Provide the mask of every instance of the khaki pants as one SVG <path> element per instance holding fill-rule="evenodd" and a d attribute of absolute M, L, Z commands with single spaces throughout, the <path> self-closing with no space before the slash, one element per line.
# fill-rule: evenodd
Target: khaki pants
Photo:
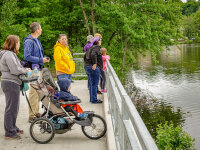
<path fill-rule="evenodd" d="M 35 89 L 30 86 L 29 95 L 29 100 L 31 107 L 33 111 L 32 113 L 31 109 L 29 107 L 29 119 L 31 119 L 35 117 L 33 113 L 33 112 L 35 113 L 35 114 L 39 113 L 39 98 L 37 93 Z"/>
<path fill-rule="evenodd" d="M 38 94 L 35 89 L 30 86 L 28 87 L 30 87 L 29 92 L 29 102 L 31 106 L 32 110 L 32 112 L 29 106 L 29 119 L 33 119 L 35 117 L 34 114 L 34 113 L 37 114 L 39 113 L 39 99 Z M 40 72 L 42 71 L 39 71 L 38 74 L 40 77 Z"/>

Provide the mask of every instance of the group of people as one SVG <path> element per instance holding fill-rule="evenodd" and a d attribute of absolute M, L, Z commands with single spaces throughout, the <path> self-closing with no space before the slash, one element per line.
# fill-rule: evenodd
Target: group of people
<path fill-rule="evenodd" d="M 86 73 L 88 76 L 88 85 L 90 97 L 90 102 L 94 104 L 102 103 L 102 100 L 99 100 L 97 97 L 98 86 L 99 80 L 100 79 L 101 92 L 106 92 L 105 86 L 106 80 L 105 72 L 106 68 L 106 59 L 110 59 L 109 55 L 106 54 L 107 50 L 106 48 L 102 48 L 100 47 L 102 42 L 102 35 L 97 33 L 94 36 L 90 35 L 87 36 L 87 43 L 84 47 L 84 51 L 86 52 L 84 56 L 84 65 Z"/>
<path fill-rule="evenodd" d="M 40 72 L 43 68 L 45 63 L 47 63 L 51 60 L 44 56 L 43 48 L 41 43 L 38 37 L 42 34 L 42 28 L 39 22 L 33 22 L 30 26 L 30 30 L 31 32 L 28 36 L 24 38 L 24 57 L 28 64 L 28 68 L 24 68 L 21 64 L 17 56 L 19 52 L 20 44 L 20 40 L 18 36 L 14 35 L 9 35 L 6 39 L 0 52 L 0 70 L 2 74 L 1 79 L 1 87 L 5 95 L 6 105 L 4 119 L 5 139 L 20 139 L 20 134 L 23 134 L 24 131 L 18 128 L 16 124 L 17 115 L 19 110 L 20 96 L 20 86 L 22 83 L 18 75 L 27 74 L 29 69 L 33 70 L 36 66 Z M 102 36 L 99 33 L 94 36 L 90 35 L 86 38 L 88 42 L 84 48 L 85 52 L 84 60 L 85 66 L 85 70 L 88 76 L 90 99 L 90 103 L 102 103 L 102 101 L 97 99 L 97 88 L 101 73 L 101 88 L 103 92 L 106 92 L 105 85 L 106 77 L 105 79 L 106 59 L 110 59 L 108 55 L 106 55 L 106 49 L 100 47 L 101 45 Z M 67 40 L 67 36 L 64 34 L 60 34 L 58 39 L 54 47 L 54 56 L 57 79 L 60 86 L 67 87 L 65 90 L 64 96 L 69 96 L 74 98 L 74 100 L 78 100 L 70 92 L 71 76 L 75 71 L 75 65 L 72 54 L 69 48 Z M 32 109 L 29 108 L 29 117 L 28 122 L 32 122 L 35 118 L 35 114 L 39 116 L 39 107 L 38 94 L 34 88 L 30 87 L 29 92 L 29 99 L 30 105 Z M 60 92 L 61 96 L 64 93 Z M 83 115 L 85 118 L 85 114 L 80 114 Z"/>

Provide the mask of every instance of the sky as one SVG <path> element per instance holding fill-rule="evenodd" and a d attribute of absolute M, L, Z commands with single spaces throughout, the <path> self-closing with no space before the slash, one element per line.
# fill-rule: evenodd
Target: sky
<path fill-rule="evenodd" d="M 180 0 L 185 3 L 187 0 Z M 199 0 L 195 0 L 197 1 Z"/>

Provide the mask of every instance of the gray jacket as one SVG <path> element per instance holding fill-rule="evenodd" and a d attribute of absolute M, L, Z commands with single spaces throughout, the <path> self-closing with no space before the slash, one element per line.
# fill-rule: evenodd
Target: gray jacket
<path fill-rule="evenodd" d="M 23 82 L 19 79 L 19 75 L 24 74 L 28 73 L 27 72 L 21 65 L 19 60 L 17 56 L 14 52 L 6 50 L 1 50 L 0 53 L 0 70 L 2 74 L 1 79 L 4 80 L 10 81 L 18 84 L 19 85 L 23 84 L 21 83 Z"/>

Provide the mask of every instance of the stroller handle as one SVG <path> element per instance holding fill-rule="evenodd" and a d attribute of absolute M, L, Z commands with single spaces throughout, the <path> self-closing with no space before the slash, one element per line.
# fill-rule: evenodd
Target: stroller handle
<path fill-rule="evenodd" d="M 24 75 L 19 75 L 19 78 L 24 82 L 28 82 L 37 81 L 37 80 L 39 76 L 34 76 L 30 77 L 26 75 L 22 74 Z"/>

